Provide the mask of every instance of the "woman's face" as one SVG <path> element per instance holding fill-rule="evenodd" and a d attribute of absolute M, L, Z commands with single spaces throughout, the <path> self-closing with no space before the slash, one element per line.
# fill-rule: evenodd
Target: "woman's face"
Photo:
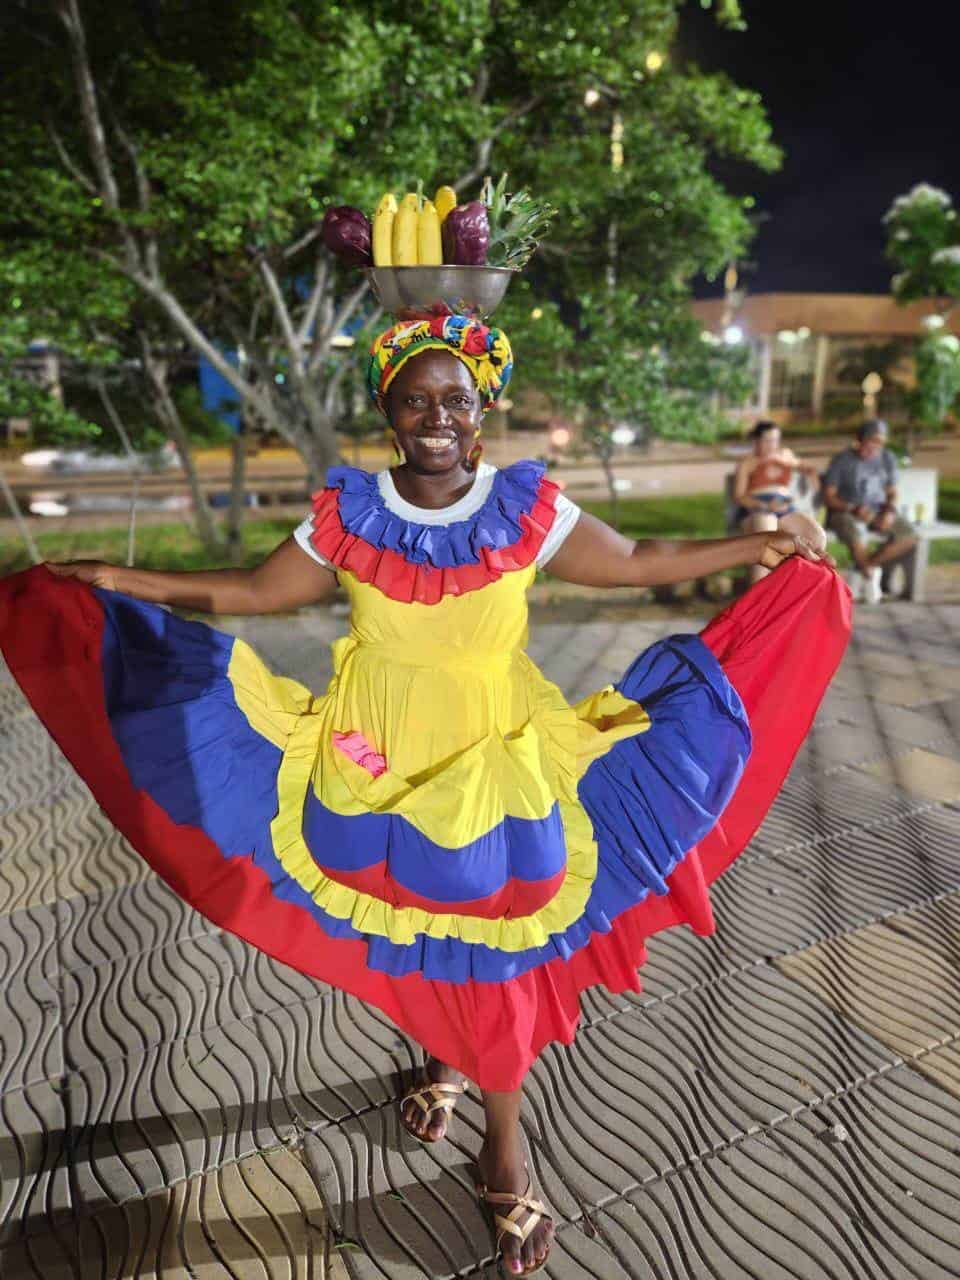
<path fill-rule="evenodd" d="M 781 433 L 779 427 L 764 431 L 756 440 L 755 447 L 756 454 L 761 457 L 768 457 L 778 452 L 781 444 Z"/>
<path fill-rule="evenodd" d="M 385 400 L 387 415 L 408 464 L 412 469 L 430 474 L 444 473 L 461 465 L 473 445 L 481 420 L 480 398 L 469 369 L 454 356 L 436 349 L 429 349 L 405 362 L 392 382 Z"/>

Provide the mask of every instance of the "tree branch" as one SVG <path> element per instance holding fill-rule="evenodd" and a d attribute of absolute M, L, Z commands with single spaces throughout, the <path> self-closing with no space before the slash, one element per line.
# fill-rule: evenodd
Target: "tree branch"
<path fill-rule="evenodd" d="M 503 116 L 493 129 L 490 135 L 479 140 L 476 145 L 476 157 L 473 166 L 463 174 L 452 184 L 457 191 L 485 175 L 488 169 L 494 142 L 510 125 L 528 115 L 544 101 L 544 95 L 538 93 Z"/>
<path fill-rule="evenodd" d="M 324 392 L 324 410 L 328 418 L 332 419 L 336 405 L 338 389 L 351 363 L 348 357 L 345 355 L 332 374 L 328 379 Z"/>
<path fill-rule="evenodd" d="M 258 267 L 265 283 L 288 348 L 290 356 L 290 371 L 297 383 L 301 383 L 303 370 L 302 348 L 294 329 L 290 313 L 275 273 L 264 255 L 258 255 Z"/>
<path fill-rule="evenodd" d="M 98 256 L 123 273 L 159 306 L 194 350 L 203 356 L 241 397 L 257 411 L 265 416 L 269 416 L 269 405 L 260 392 L 245 380 L 198 327 L 185 311 L 177 298 L 161 280 L 157 280 L 138 269 L 129 269 L 113 255 L 103 251 L 97 251 Z"/>
<path fill-rule="evenodd" d="M 97 192 L 96 184 L 76 163 L 68 153 L 62 139 L 52 125 L 48 121 L 47 132 L 64 167 L 87 192 L 93 194 Z"/>
<path fill-rule="evenodd" d="M 471 184 L 486 174 L 488 167 L 493 144 L 493 137 L 488 137 L 477 141 L 475 162 L 471 168 L 459 176 L 452 185 L 458 193 L 463 188 Z"/>
<path fill-rule="evenodd" d="M 327 259 L 318 255 L 315 282 L 297 333 L 298 340 L 302 344 L 306 342 L 315 323 L 320 304 L 326 289 L 329 272 L 329 263 Z"/>
<path fill-rule="evenodd" d="M 288 260 L 304 249 L 321 235 L 321 225 L 316 225 L 283 251 L 282 256 L 284 260 Z"/>
<path fill-rule="evenodd" d="M 85 31 L 77 0 L 56 0 L 55 11 L 66 31 L 80 104 L 80 109 L 90 152 L 90 159 L 99 183 L 99 193 L 106 207 L 113 211 L 120 209 L 119 189 L 110 156 L 97 97 L 96 87 L 88 55 Z M 127 228 L 120 223 L 120 231 L 129 270 L 137 269 L 140 265 L 136 241 Z"/>
<path fill-rule="evenodd" d="M 137 189 L 139 206 L 142 212 L 147 213 L 151 207 L 152 194 L 149 179 L 141 163 L 138 149 L 130 136 L 114 117 L 113 126 L 121 143 L 130 157 Z M 144 231 L 147 268 L 151 275 L 159 278 L 159 250 L 155 235 L 148 230 Z"/>
<path fill-rule="evenodd" d="M 329 350 L 334 338 L 352 316 L 369 289 L 368 283 L 364 280 L 349 294 L 329 325 L 323 331 L 322 335 L 314 345 L 313 353 L 308 365 L 308 374 L 314 374 Z"/>
<path fill-rule="evenodd" d="M 96 87 L 89 61 L 84 27 L 77 0 L 57 0 L 56 11 L 67 32 L 82 117 L 91 151 L 91 159 L 99 179 L 101 194 L 108 207 L 114 210 L 119 209 L 119 192 L 110 158 L 96 94 Z"/>

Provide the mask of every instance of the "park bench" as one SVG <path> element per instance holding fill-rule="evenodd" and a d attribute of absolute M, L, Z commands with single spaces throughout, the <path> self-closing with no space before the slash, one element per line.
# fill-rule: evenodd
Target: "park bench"
<path fill-rule="evenodd" d="M 938 520 L 938 472 L 936 468 L 902 467 L 898 476 L 898 507 L 900 514 L 913 523 L 918 539 L 914 551 L 884 568 L 882 587 L 885 593 L 917 602 L 923 602 L 930 543 L 942 538 L 960 538 L 960 524 Z M 826 511 L 809 478 L 798 472 L 794 481 L 797 509 L 808 512 L 823 523 Z M 726 522 L 729 533 L 737 531 L 733 493 L 735 475 L 731 473 L 725 480 Z M 871 545 L 881 541 L 880 535 L 867 533 L 867 540 Z M 828 542 L 837 542 L 836 535 L 828 529 Z"/>

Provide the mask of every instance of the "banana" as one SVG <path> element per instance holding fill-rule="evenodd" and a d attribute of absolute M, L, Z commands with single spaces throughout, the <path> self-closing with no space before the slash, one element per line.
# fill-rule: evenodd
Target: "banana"
<path fill-rule="evenodd" d="M 418 233 L 418 260 L 420 265 L 441 265 L 443 260 L 440 217 L 433 202 L 426 200 L 419 214 Z"/>
<path fill-rule="evenodd" d="M 388 192 L 383 195 L 374 215 L 372 237 L 372 250 L 375 267 L 390 267 L 393 263 L 392 247 L 393 241 L 393 229 L 398 206 L 393 193 Z"/>
<path fill-rule="evenodd" d="M 457 198 L 456 193 L 452 187 L 448 186 L 442 186 L 437 189 L 434 201 L 439 218 L 442 225 L 450 211 L 457 205 Z"/>
<path fill-rule="evenodd" d="M 392 263 L 394 267 L 418 265 L 418 243 L 419 201 L 416 193 L 408 193 L 402 199 L 393 222 Z"/>

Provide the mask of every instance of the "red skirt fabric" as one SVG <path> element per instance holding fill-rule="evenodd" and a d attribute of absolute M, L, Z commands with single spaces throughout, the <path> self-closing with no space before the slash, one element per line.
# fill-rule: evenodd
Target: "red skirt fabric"
<path fill-rule="evenodd" d="M 647 939 L 660 930 L 684 923 L 703 936 L 715 931 L 707 887 L 748 844 L 776 796 L 844 652 L 850 629 L 850 593 L 832 570 L 793 559 L 758 584 L 706 626 L 700 637 L 747 713 L 752 746 L 741 776 L 721 813 L 656 890 L 606 921 L 603 928 L 584 931 L 565 953 L 509 978 L 448 981 L 419 972 L 392 972 L 372 961 L 368 940 L 345 930 L 330 932 L 255 859 L 219 844 L 200 826 L 178 821 L 169 804 L 133 773 L 105 674 L 104 639 L 111 615 L 102 594 L 40 568 L 0 581 L 0 648 L 27 698 L 112 822 L 171 887 L 211 921 L 288 964 L 375 1005 L 432 1054 L 488 1090 L 516 1089 L 534 1059 L 550 1041 L 571 1042 L 578 1024 L 580 991 L 601 983 L 610 993 L 639 990 Z"/>

